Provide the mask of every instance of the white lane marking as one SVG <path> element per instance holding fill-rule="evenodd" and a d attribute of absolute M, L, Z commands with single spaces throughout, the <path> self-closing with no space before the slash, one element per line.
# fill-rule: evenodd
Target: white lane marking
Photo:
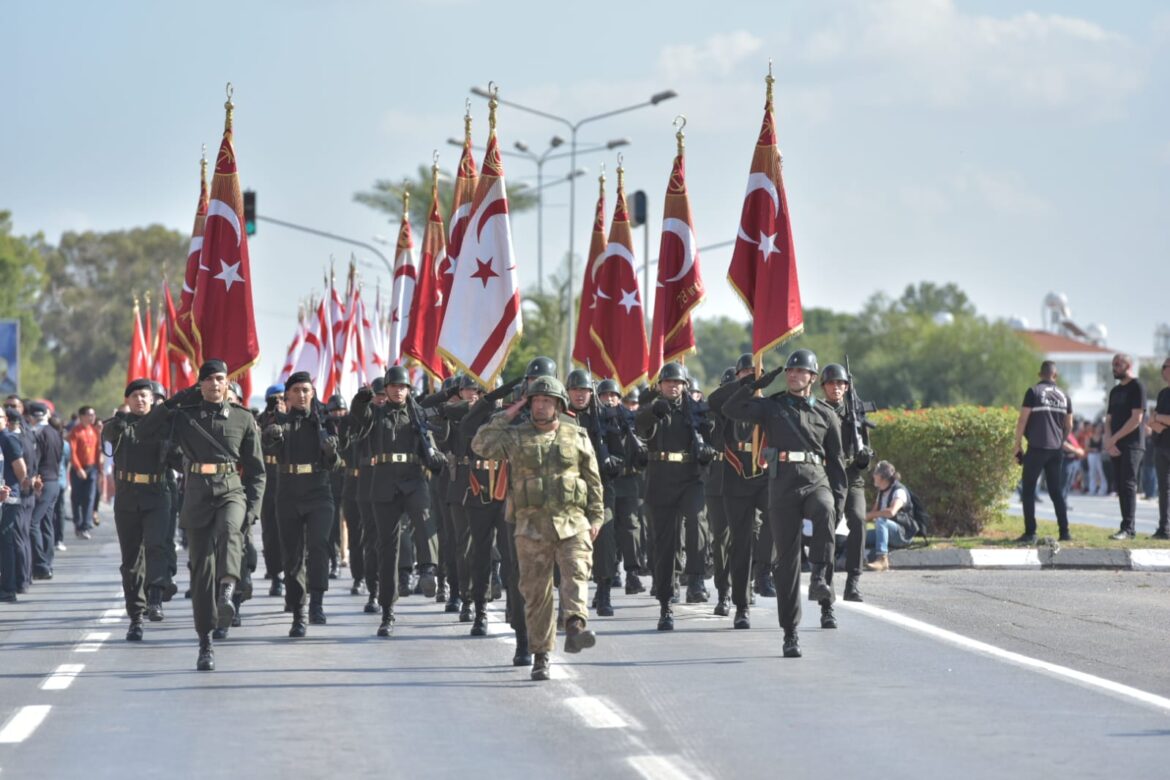
<path fill-rule="evenodd" d="M 98 622 L 103 624 L 107 624 L 120 622 L 124 614 L 124 609 L 120 607 L 106 610 Z"/>
<path fill-rule="evenodd" d="M 1131 566 L 1135 570 L 1170 570 L 1170 549 L 1132 549 L 1130 553 Z"/>
<path fill-rule="evenodd" d="M 677 763 L 672 757 L 649 754 L 650 755 L 636 755 L 627 757 L 626 761 L 637 773 L 648 780 L 692 780 L 698 777 L 705 777 L 705 775 L 696 774 L 693 770 L 685 770 L 679 767 Z"/>
<path fill-rule="evenodd" d="M 58 666 L 52 675 L 46 678 L 39 687 L 43 690 L 64 690 L 70 687 L 73 681 L 85 667 L 83 664 L 64 664 Z"/>
<path fill-rule="evenodd" d="M 43 721 L 51 709 L 50 705 L 29 705 L 19 709 L 0 730 L 0 744 L 13 744 L 22 742 L 30 736 Z"/>
<path fill-rule="evenodd" d="M 1023 667 L 1037 670 L 1122 697 L 1131 699 L 1170 713 L 1170 699 L 1100 677 L 1057 664 L 1030 657 L 989 644 L 892 611 L 867 604 L 841 602 L 848 608 L 984 655 L 1000 659 Z"/>
<path fill-rule="evenodd" d="M 95 652 L 100 649 L 103 642 L 109 639 L 111 633 L 107 632 L 90 632 L 74 649 L 75 652 Z"/>
<path fill-rule="evenodd" d="M 591 728 L 625 728 L 630 725 L 612 708 L 599 698 L 587 695 L 567 698 L 563 700 L 566 705 Z"/>
<path fill-rule="evenodd" d="M 571 667 L 554 662 L 550 662 L 550 679 L 563 681 L 576 679 L 576 673 Z"/>
<path fill-rule="evenodd" d="M 971 549 L 969 552 L 971 556 L 973 566 L 978 567 L 1017 568 L 1040 568 L 1038 549 L 1032 548 L 1024 549 Z"/>

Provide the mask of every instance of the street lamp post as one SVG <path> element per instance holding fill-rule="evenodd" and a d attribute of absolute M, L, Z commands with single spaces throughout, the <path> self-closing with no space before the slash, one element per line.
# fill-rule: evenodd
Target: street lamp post
<path fill-rule="evenodd" d="M 570 129 L 570 170 L 576 170 L 577 140 L 578 132 L 583 125 L 603 119 L 647 107 L 655 106 L 664 101 L 677 97 L 675 90 L 665 90 L 656 93 L 644 102 L 608 111 L 580 119 L 575 122 L 567 118 L 497 97 L 495 97 L 498 103 L 563 124 Z M 574 287 L 575 206 L 575 180 L 570 180 L 569 249 L 568 259 L 569 267 L 568 291 L 566 304 L 567 312 L 567 328 L 565 350 L 565 367 L 571 362 L 571 353 L 575 329 L 574 324 L 575 315 L 572 308 L 572 298 Z M 471 87 L 471 93 L 481 98 L 491 98 L 492 94 L 486 89 L 479 87 Z"/>

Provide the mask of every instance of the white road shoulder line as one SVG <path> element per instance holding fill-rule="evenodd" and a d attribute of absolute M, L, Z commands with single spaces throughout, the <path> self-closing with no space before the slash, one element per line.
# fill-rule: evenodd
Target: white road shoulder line
<path fill-rule="evenodd" d="M 1041 566 L 1038 549 L 1033 548 L 1024 549 L 973 549 L 969 551 L 972 560 L 972 564 L 976 567 L 1003 568 L 1037 568 Z"/>
<path fill-rule="evenodd" d="M 648 780 L 692 780 L 703 775 L 697 775 L 693 772 L 682 769 L 672 757 L 649 754 L 651 755 L 639 755 L 627 757 L 626 761 L 637 773 Z"/>
<path fill-rule="evenodd" d="M 119 607 L 106 610 L 98 622 L 103 624 L 107 624 L 120 622 L 125 612 L 124 608 Z"/>
<path fill-rule="evenodd" d="M 1162 571 L 1170 569 L 1170 549 L 1134 549 L 1129 552 L 1132 569 L 1145 571 L 1149 570 Z"/>
<path fill-rule="evenodd" d="M 30 736 L 43 721 L 51 709 L 50 705 L 28 705 L 20 708 L 0 730 L 0 744 L 13 744 L 22 742 Z"/>
<path fill-rule="evenodd" d="M 64 690 L 68 688 L 85 667 L 84 664 L 64 664 L 57 667 L 53 674 L 46 678 L 39 687 L 43 690 Z"/>
<path fill-rule="evenodd" d="M 97 652 L 103 643 L 110 638 L 110 632 L 91 632 L 86 635 L 83 641 L 74 648 L 74 652 Z"/>
<path fill-rule="evenodd" d="M 599 698 L 587 695 L 571 697 L 564 699 L 564 703 L 591 728 L 627 728 L 630 724 L 612 708 Z"/>
<path fill-rule="evenodd" d="M 848 603 L 848 608 L 975 652 L 1003 660 L 1023 667 L 1037 670 L 1121 697 L 1130 699 L 1170 713 L 1170 699 L 1158 695 L 1060 665 L 1030 657 L 989 644 L 892 611 L 867 604 Z"/>

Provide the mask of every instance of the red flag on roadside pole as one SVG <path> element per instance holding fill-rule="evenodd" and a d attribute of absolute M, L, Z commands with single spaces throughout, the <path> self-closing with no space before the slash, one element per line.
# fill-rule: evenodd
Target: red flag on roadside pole
<path fill-rule="evenodd" d="M 389 329 L 389 365 L 400 365 L 404 359 L 403 342 L 408 331 L 418 275 L 418 268 L 413 254 L 414 245 L 409 216 L 409 191 L 403 190 L 403 215 L 397 242 L 390 303 L 391 307 L 391 319 Z"/>
<path fill-rule="evenodd" d="M 173 349 L 185 354 L 192 365 L 197 367 L 202 361 L 196 349 L 194 336 L 191 331 L 191 309 L 198 277 L 204 229 L 209 200 L 207 177 L 207 162 L 205 152 L 201 160 L 200 193 L 196 211 L 184 277 L 178 307 L 174 319 L 175 325 L 171 333 Z"/>
<path fill-rule="evenodd" d="M 590 329 L 591 337 L 598 349 L 611 378 L 619 384 L 624 394 L 647 378 L 648 347 L 643 317 L 644 310 L 638 283 L 631 231 L 624 189 L 624 171 L 619 160 L 615 213 L 610 227 L 609 241 L 603 254 L 590 270 L 594 280 L 597 304 L 592 316 Z"/>
<path fill-rule="evenodd" d="M 432 379 L 441 381 L 450 375 L 437 351 L 441 311 L 442 295 L 438 271 L 445 259 L 445 231 L 439 207 L 438 188 L 438 157 L 432 167 L 432 204 L 423 238 L 418 281 L 414 292 L 408 326 L 402 348 L 403 354 L 416 360 Z"/>
<path fill-rule="evenodd" d="M 229 85 L 229 98 L 226 104 L 225 129 L 215 167 L 192 308 L 192 331 L 202 359 L 219 358 L 227 364 L 229 378 L 239 382 L 244 396 L 242 402 L 246 404 L 250 393 L 250 368 L 258 361 L 260 352 L 253 308 L 252 280 L 247 239 L 243 226 L 243 201 L 233 141 L 231 90 Z"/>
<path fill-rule="evenodd" d="M 577 365 L 588 368 L 595 376 L 610 377 L 609 369 L 590 335 L 592 315 L 596 309 L 597 301 L 594 266 L 603 259 L 606 247 L 604 172 L 599 178 L 599 193 L 597 202 L 588 258 L 583 280 L 572 358 Z"/>
<path fill-rule="evenodd" d="M 177 318 L 177 313 L 168 282 L 164 279 L 163 286 L 163 301 L 168 334 L 167 343 L 167 351 L 171 381 L 170 389 L 175 391 L 189 387 L 196 383 L 196 373 L 191 363 L 189 355 L 185 349 L 176 340 Z"/>
<path fill-rule="evenodd" d="M 684 136 L 681 127 L 676 135 L 678 147 L 666 193 L 658 267 L 648 371 L 651 383 L 655 381 L 663 364 L 695 350 L 695 340 L 691 312 L 705 298 L 705 290 L 700 271 L 699 258 L 685 176 Z"/>
<path fill-rule="evenodd" d="M 135 379 L 144 378 L 148 379 L 150 375 L 148 350 L 143 329 L 138 300 L 134 298 L 132 330 L 127 371 L 127 385 Z"/>
<path fill-rule="evenodd" d="M 754 153 L 735 246 L 727 277 L 730 283 L 753 316 L 752 349 L 758 365 L 764 352 L 803 332 L 803 319 L 789 211 L 782 178 L 782 159 L 777 143 L 773 111 L 773 78 L 770 71 L 766 81 L 766 102 L 762 126 Z"/>
<path fill-rule="evenodd" d="M 502 372 L 510 352 L 522 335 L 521 300 L 510 228 L 504 173 L 496 131 L 496 110 L 498 105 L 494 91 L 489 103 L 489 138 L 471 209 L 469 222 L 456 264 L 449 302 L 439 339 L 439 352 L 486 387 L 492 387 Z"/>

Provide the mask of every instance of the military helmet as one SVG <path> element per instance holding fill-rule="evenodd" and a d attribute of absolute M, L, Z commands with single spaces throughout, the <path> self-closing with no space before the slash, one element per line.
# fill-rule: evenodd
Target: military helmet
<path fill-rule="evenodd" d="M 400 385 L 411 386 L 412 384 L 407 370 L 404 366 L 398 365 L 388 367 L 384 379 L 385 387 Z"/>
<path fill-rule="evenodd" d="M 662 366 L 658 378 L 658 382 L 669 380 L 687 382 L 689 378 L 686 368 L 680 363 L 676 362 L 671 362 Z"/>
<path fill-rule="evenodd" d="M 832 363 L 826 365 L 822 371 L 820 380 L 822 385 L 830 382 L 839 381 L 849 382 L 850 379 L 846 370 L 842 365 L 836 363 Z"/>
<path fill-rule="evenodd" d="M 620 395 L 621 391 L 616 381 L 612 379 L 604 379 L 596 386 L 596 393 L 600 396 L 611 393 Z"/>
<path fill-rule="evenodd" d="M 734 369 L 735 373 L 754 368 L 754 356 L 750 353 L 744 353 L 738 358 Z"/>
<path fill-rule="evenodd" d="M 233 381 L 229 383 L 229 388 L 240 404 L 245 404 L 247 400 L 243 396 L 243 392 L 241 387 L 238 382 Z"/>
<path fill-rule="evenodd" d="M 567 378 L 566 385 L 567 389 L 586 389 L 593 390 L 594 386 L 593 379 L 588 370 L 579 368 L 570 372 Z"/>
<path fill-rule="evenodd" d="M 384 377 L 375 377 L 371 383 L 371 388 L 374 394 L 384 393 L 386 384 Z"/>
<path fill-rule="evenodd" d="M 819 373 L 817 356 L 811 350 L 805 349 L 798 349 L 789 356 L 785 365 L 785 369 L 800 369 L 808 371 L 814 374 Z"/>
<path fill-rule="evenodd" d="M 275 384 L 268 387 L 265 392 L 265 398 L 266 400 L 278 395 L 283 395 L 285 392 L 285 388 L 283 384 Z"/>
<path fill-rule="evenodd" d="M 568 406 L 568 398 L 563 384 L 554 376 L 542 376 L 534 379 L 528 384 L 525 395 L 527 399 L 537 395 L 549 396 L 560 400 L 566 409 Z"/>
<path fill-rule="evenodd" d="M 465 389 L 473 389 L 483 393 L 483 389 L 479 382 L 471 374 L 462 374 L 459 378 L 458 388 L 461 391 Z"/>
<path fill-rule="evenodd" d="M 151 390 L 153 395 L 157 398 L 167 399 L 168 393 L 161 383 L 157 381 L 151 381 Z"/>
<path fill-rule="evenodd" d="M 440 392 L 447 394 L 454 392 L 459 387 L 462 376 L 461 374 L 455 374 L 444 379 L 441 385 Z"/>
<path fill-rule="evenodd" d="M 557 377 L 557 366 L 554 360 L 548 357 L 543 356 L 539 356 L 529 362 L 525 372 L 525 376 L 530 377 L 542 377 L 546 376 L 553 377 Z"/>
<path fill-rule="evenodd" d="M 345 399 L 339 394 L 335 394 L 330 397 L 325 407 L 327 412 L 343 411 L 347 411 L 347 405 Z"/>
<path fill-rule="evenodd" d="M 737 368 L 727 368 L 723 373 L 720 380 L 720 387 L 724 386 L 736 380 L 737 372 Z"/>

